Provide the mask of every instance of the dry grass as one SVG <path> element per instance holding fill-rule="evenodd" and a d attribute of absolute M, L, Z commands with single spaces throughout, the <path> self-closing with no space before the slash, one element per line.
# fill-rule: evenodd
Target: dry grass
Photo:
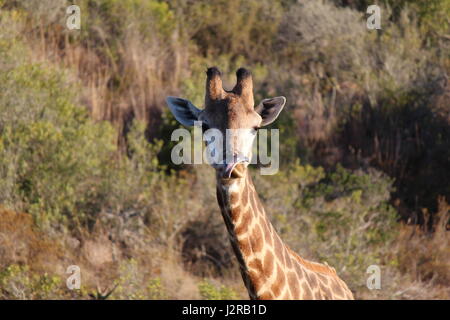
<path fill-rule="evenodd" d="M 55 268 L 55 261 L 61 261 L 63 258 L 63 251 L 61 246 L 52 242 L 42 231 L 37 230 L 30 214 L 18 213 L 4 209 L 0 209 L 0 265 L 2 269 L 9 265 L 14 264 L 28 265 L 37 271 L 42 272 L 61 272 L 61 268 Z"/>
<path fill-rule="evenodd" d="M 433 231 L 429 231 L 427 228 L 413 225 L 402 227 L 396 244 L 395 250 L 400 271 L 407 273 L 416 281 L 423 281 L 449 288 L 450 286 L 450 233 L 448 232 L 450 228 L 450 206 L 443 197 L 438 202 L 438 211 L 431 223 Z M 430 214 L 425 213 L 426 217 L 430 218 Z"/>
<path fill-rule="evenodd" d="M 175 33 L 169 36 L 153 36 L 150 41 L 130 25 L 123 36 L 116 40 L 107 28 L 99 24 L 91 27 L 89 38 L 83 39 L 83 35 L 71 33 L 60 24 L 55 23 L 35 28 L 35 21 L 31 20 L 29 25 L 22 26 L 22 31 L 26 37 L 26 41 L 33 52 L 33 61 L 51 63 L 70 70 L 73 78 L 78 80 L 82 87 L 79 97 L 80 101 L 89 108 L 92 117 L 96 120 L 108 120 L 115 124 L 119 133 L 118 140 L 121 147 L 125 147 L 124 137 L 133 118 L 148 123 L 150 135 L 154 136 L 156 132 L 155 128 L 160 124 L 162 107 L 164 103 L 164 97 L 170 93 L 174 94 L 180 86 L 180 78 L 186 70 L 187 62 L 189 56 L 187 51 L 183 50 L 183 43 Z M 126 18 L 133 22 L 133 16 Z M 101 47 L 96 46 L 97 41 L 101 43 Z"/>

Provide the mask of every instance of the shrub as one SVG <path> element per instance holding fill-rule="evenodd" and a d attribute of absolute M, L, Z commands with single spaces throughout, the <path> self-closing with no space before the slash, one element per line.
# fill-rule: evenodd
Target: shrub
<path fill-rule="evenodd" d="M 398 16 L 388 8 L 383 8 L 383 23 L 382 32 L 367 30 L 361 14 L 348 8 L 341 8 L 325 1 L 306 1 L 291 4 L 280 29 L 278 40 L 282 46 L 280 52 L 285 58 L 282 71 L 270 72 L 275 87 L 285 91 L 296 127 L 298 150 L 297 154 L 308 162 L 324 166 L 326 170 L 332 170 L 337 162 L 351 168 L 372 166 L 395 178 L 396 191 L 392 196 L 400 198 L 409 211 L 406 218 L 412 218 L 421 223 L 423 218 L 418 206 L 426 207 L 436 212 L 436 197 L 448 193 L 448 183 L 433 184 L 438 180 L 429 176 L 445 174 L 449 170 L 438 158 L 446 157 L 449 141 L 447 112 L 436 106 L 437 96 L 443 97 L 446 85 L 446 66 L 449 60 L 442 55 L 446 47 L 445 41 L 429 47 L 414 5 L 410 8 L 402 6 Z"/>
<path fill-rule="evenodd" d="M 210 300 L 233 300 L 237 299 L 237 296 L 235 292 L 231 289 L 224 286 L 217 287 L 207 280 L 205 278 L 203 281 L 199 283 L 198 287 L 201 295 L 203 299 Z"/>
<path fill-rule="evenodd" d="M 148 299 L 155 300 L 166 299 L 167 297 L 166 291 L 162 284 L 160 277 L 148 278 L 148 273 L 141 269 L 143 266 L 139 264 L 137 260 L 133 259 L 123 260 L 119 268 L 118 277 L 114 282 L 114 284 L 110 290 L 111 292 L 111 299 L 130 299 L 134 300 L 139 299 Z"/>
<path fill-rule="evenodd" d="M 64 74 L 44 65 L 34 64 L 24 64 L 19 66 L 0 70 L 3 94 L 0 100 L 0 169 L 2 189 L 1 201 L 16 209 L 32 213 L 36 218 L 44 220 L 63 220 L 69 217 L 75 218 L 78 205 L 95 197 L 99 189 L 99 179 L 105 172 L 105 168 L 116 148 L 114 144 L 114 131 L 108 123 L 95 123 L 89 119 L 86 110 L 76 105 L 74 96 L 76 91 L 71 87 Z M 80 212 L 81 216 L 89 212 Z"/>
<path fill-rule="evenodd" d="M 281 19 L 281 7 L 279 1 L 248 1 L 238 0 L 213 2 L 203 0 L 187 4 L 177 1 L 174 5 L 183 16 L 178 17 L 182 29 L 186 36 L 193 39 L 203 57 L 209 54 L 216 56 L 224 53 L 229 54 L 233 58 L 240 56 L 248 57 L 260 61 L 262 56 L 270 52 L 273 36 L 276 32 Z"/>
<path fill-rule="evenodd" d="M 31 273 L 27 266 L 11 265 L 0 272 L 0 298 L 5 299 L 60 299 L 62 294 L 61 285 L 61 279 L 56 276 L 50 276 L 47 274 L 39 275 Z"/>

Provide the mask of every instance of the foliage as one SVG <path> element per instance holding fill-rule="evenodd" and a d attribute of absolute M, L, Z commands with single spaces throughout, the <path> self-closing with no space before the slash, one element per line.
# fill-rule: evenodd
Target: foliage
<path fill-rule="evenodd" d="M 206 56 L 210 54 L 217 55 L 221 53 L 229 53 L 232 59 L 241 56 L 250 57 L 258 61 L 262 55 L 270 52 L 271 43 L 277 30 L 278 25 L 282 18 L 282 14 L 279 1 L 254 1 L 236 0 L 226 1 L 222 0 L 213 2 L 205 0 L 191 2 L 181 1 L 173 1 L 173 6 L 182 15 L 177 18 L 184 20 L 179 22 L 187 36 L 193 40 L 202 54 Z"/>
<path fill-rule="evenodd" d="M 47 274 L 39 275 L 30 273 L 28 267 L 24 267 L 17 265 L 10 265 L 5 269 L 0 271 L 0 297 L 3 299 L 56 299 L 60 298 L 61 290 L 61 279 L 56 276 L 50 276 Z"/>
<path fill-rule="evenodd" d="M 75 212 L 79 203 L 93 197 L 100 188 L 97 178 L 103 175 L 111 154 L 115 150 L 112 127 L 107 123 L 95 123 L 89 119 L 87 112 L 75 104 L 75 91 L 62 73 L 42 65 L 25 63 L 17 66 L 5 66 L 0 72 L 3 94 L 0 99 L 0 166 L 2 193 L 1 202 L 15 208 L 29 212 L 39 219 L 64 219 L 77 216 Z"/>
<path fill-rule="evenodd" d="M 203 299 L 210 300 L 233 300 L 237 298 L 235 292 L 231 289 L 224 286 L 223 285 L 218 288 L 208 281 L 206 280 L 201 281 L 198 286 L 201 295 Z"/>

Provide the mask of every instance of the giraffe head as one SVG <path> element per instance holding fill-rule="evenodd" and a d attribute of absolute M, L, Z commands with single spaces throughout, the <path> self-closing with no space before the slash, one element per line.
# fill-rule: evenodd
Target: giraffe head
<path fill-rule="evenodd" d="M 210 146 L 218 156 L 211 163 L 222 178 L 241 178 L 243 170 L 237 168 L 244 168 L 249 164 L 252 154 L 252 147 L 258 128 L 265 126 L 275 121 L 287 100 L 281 96 L 262 100 L 255 108 L 253 93 L 253 83 L 251 73 L 242 67 L 236 71 L 237 83 L 231 91 L 224 90 L 222 84 L 221 73 L 215 66 L 207 70 L 205 101 L 205 109 L 199 109 L 189 101 L 181 98 L 167 97 L 167 103 L 175 118 L 182 124 L 186 126 L 193 126 L 195 121 L 201 121 L 205 134 L 212 132 L 219 133 L 223 138 L 220 142 L 215 139 L 214 144 Z M 207 140 L 207 145 L 212 142 Z M 213 137 L 217 139 L 217 134 Z"/>

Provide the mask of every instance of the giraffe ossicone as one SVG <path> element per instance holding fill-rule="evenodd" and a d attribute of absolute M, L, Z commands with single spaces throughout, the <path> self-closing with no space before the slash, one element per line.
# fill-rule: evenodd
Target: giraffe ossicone
<path fill-rule="evenodd" d="M 234 133 L 223 142 L 225 145 L 223 158 L 211 164 L 216 170 L 217 185 L 216 189 L 217 199 L 229 236 L 232 247 L 238 261 L 242 278 L 251 299 L 353 299 L 352 293 L 344 282 L 338 276 L 335 270 L 327 265 L 304 260 L 284 243 L 272 225 L 267 216 L 256 191 L 247 167 L 252 156 L 251 141 L 255 136 L 239 134 L 240 129 L 256 129 L 274 122 L 282 110 L 286 101 L 284 97 L 264 99 L 255 108 L 254 104 L 252 75 L 248 70 L 241 68 L 236 72 L 237 82 L 232 91 L 223 90 L 220 70 L 214 67 L 207 70 L 205 101 L 205 109 L 199 109 L 186 99 L 168 97 L 167 102 L 175 118 L 184 125 L 192 126 L 195 121 L 203 121 L 204 129 L 213 128 L 221 131 L 225 137 L 226 130 L 232 129 Z"/>

